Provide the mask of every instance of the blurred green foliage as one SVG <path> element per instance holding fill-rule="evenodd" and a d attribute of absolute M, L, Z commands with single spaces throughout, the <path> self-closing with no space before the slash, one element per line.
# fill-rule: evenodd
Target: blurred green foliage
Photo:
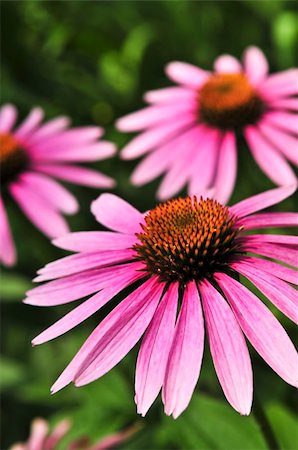
<path fill-rule="evenodd" d="M 298 47 L 297 4 L 293 1 L 40 1 L 22 1 L 2 1 L 2 84 L 1 101 L 16 103 L 22 119 L 33 105 L 42 105 L 48 118 L 62 114 L 70 115 L 75 125 L 98 124 L 107 128 L 106 137 L 121 146 L 130 138 L 116 132 L 113 123 L 117 117 L 141 107 L 143 91 L 169 85 L 163 71 L 164 65 L 171 60 L 183 60 L 209 69 L 219 53 L 231 53 L 239 57 L 247 45 L 259 45 L 268 57 L 272 71 L 285 69 L 297 64 Z M 19 254 L 18 266 L 13 270 L 2 272 L 2 350 L 1 375 L 3 440 L 1 448 L 6 449 L 11 443 L 27 438 L 30 420 L 37 416 L 52 417 L 53 423 L 66 415 L 72 418 L 74 425 L 72 432 L 62 445 L 63 450 L 71 437 L 86 433 L 94 440 L 136 422 L 141 423 L 140 431 L 122 448 L 181 449 L 257 449 L 271 448 L 294 449 L 298 441 L 293 412 L 295 405 L 293 390 L 278 378 L 253 351 L 256 404 L 250 418 L 242 418 L 226 403 L 217 381 L 207 347 L 197 392 L 186 412 L 176 422 L 164 416 L 160 400 L 151 408 L 145 420 L 136 416 L 133 393 L 135 350 L 107 376 L 81 389 L 70 387 L 51 398 L 49 388 L 100 318 L 100 313 L 69 334 L 39 348 L 31 349 L 30 340 L 70 308 L 40 309 L 23 305 L 21 301 L 37 269 L 48 262 L 63 256 L 63 252 L 53 247 L 22 215 L 14 205 L 9 204 L 8 209 Z M 144 211 L 153 206 L 158 180 L 141 189 L 132 188 L 128 180 L 135 162 L 123 162 L 117 158 L 93 165 L 118 180 L 117 192 Z M 272 186 L 256 166 L 243 143 L 239 155 L 239 174 L 232 202 Z M 94 229 L 99 227 L 89 212 L 90 202 L 99 195 L 98 191 L 70 186 L 81 203 L 81 213 L 69 220 L 72 230 Z M 294 200 L 289 199 L 279 207 L 286 210 L 295 209 Z M 293 327 L 280 313 L 279 318 L 293 337 Z M 258 413 L 258 405 L 262 406 L 262 413 Z"/>

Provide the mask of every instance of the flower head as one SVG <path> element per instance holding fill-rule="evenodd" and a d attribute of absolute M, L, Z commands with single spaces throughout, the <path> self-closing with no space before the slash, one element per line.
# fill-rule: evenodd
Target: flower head
<path fill-rule="evenodd" d="M 238 279 L 240 275 L 248 279 L 288 317 L 297 322 L 297 291 L 288 283 L 297 284 L 298 278 L 295 270 L 280 263 L 296 266 L 298 238 L 290 235 L 256 234 L 255 229 L 282 226 L 297 226 L 298 214 L 269 212 L 254 214 L 280 201 L 292 194 L 296 187 L 282 187 L 251 197 L 231 207 L 224 206 L 212 199 L 191 197 L 170 200 L 143 214 L 115 195 L 103 194 L 91 206 L 97 221 L 113 231 L 99 231 L 71 233 L 55 241 L 57 246 L 77 253 L 49 264 L 39 271 L 36 281 L 48 281 L 28 292 L 26 303 L 41 306 L 52 306 L 70 302 L 86 296 L 91 296 L 32 341 L 34 345 L 41 344 L 65 333 L 92 315 L 119 293 L 122 297 L 120 303 L 96 328 L 52 387 L 53 394 L 71 382 L 78 386 L 82 386 L 102 376 L 118 363 L 131 350 L 144 334 L 137 361 L 135 389 L 138 412 L 144 416 L 161 390 L 166 413 L 177 417 L 187 407 L 199 377 L 204 345 L 204 329 L 207 329 L 210 347 L 216 372 L 226 397 L 233 407 L 242 414 L 249 414 L 252 400 L 252 368 L 244 336 L 248 339 L 267 363 L 289 384 L 296 385 L 296 351 L 284 329 L 267 307 Z"/>
<path fill-rule="evenodd" d="M 138 187 L 165 173 L 157 194 L 159 199 L 164 200 L 176 194 L 187 184 L 190 196 L 199 193 L 211 195 L 223 204 L 228 200 L 233 190 L 236 178 L 237 164 L 237 148 L 236 137 L 243 134 L 256 162 L 268 177 L 277 185 L 288 185 L 296 182 L 296 177 L 286 159 L 297 165 L 298 161 L 297 151 L 298 119 L 296 113 L 298 106 L 298 73 L 296 69 L 292 69 L 272 75 L 268 75 L 268 64 L 261 50 L 255 47 L 249 47 L 245 52 L 242 65 L 233 56 L 221 55 L 215 62 L 213 72 L 209 72 L 189 64 L 180 62 L 172 62 L 166 66 L 166 75 L 179 86 L 147 92 L 144 98 L 151 106 L 117 120 L 117 126 L 120 131 L 133 132 L 142 132 L 122 150 L 122 158 L 129 160 L 146 154 L 142 162 L 138 165 L 131 177 L 132 183 Z"/>
<path fill-rule="evenodd" d="M 88 186 L 106 188 L 111 187 L 115 184 L 112 179 L 96 171 L 78 166 L 73 163 L 89 161 L 95 161 L 107 158 L 115 154 L 115 147 L 112 143 L 104 141 L 97 141 L 104 131 L 98 127 L 85 127 L 68 129 L 69 121 L 66 117 L 59 117 L 41 125 L 43 114 L 42 108 L 34 108 L 23 122 L 17 128 L 13 129 L 17 115 L 16 108 L 12 105 L 5 105 L 0 110 L 0 152 L 1 174 L 0 221 L 0 261 L 7 266 L 13 265 L 16 261 L 16 253 L 4 204 L 7 194 L 12 197 L 32 223 L 48 237 L 53 238 L 68 232 L 68 226 L 62 215 L 76 213 L 78 206 L 76 198 L 57 182 L 52 177 Z"/>
<path fill-rule="evenodd" d="M 49 431 L 49 425 L 47 421 L 42 418 L 37 418 L 32 421 L 30 435 L 26 443 L 20 443 L 14 444 L 11 448 L 11 450 L 55 450 L 67 434 L 71 427 L 71 422 L 67 419 L 61 420 L 54 428 L 50 434 Z M 138 431 L 138 425 L 136 424 L 123 431 L 119 431 L 113 434 L 106 436 L 95 444 L 91 445 L 88 437 L 82 437 L 74 440 L 67 446 L 67 450 L 106 450 L 111 449 L 129 439 L 134 433 Z"/>

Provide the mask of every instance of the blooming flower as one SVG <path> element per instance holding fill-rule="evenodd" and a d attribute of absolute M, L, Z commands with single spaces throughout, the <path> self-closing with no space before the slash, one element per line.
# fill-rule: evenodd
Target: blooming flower
<path fill-rule="evenodd" d="M 20 443 L 14 444 L 11 448 L 11 450 L 55 450 L 70 429 L 71 425 L 70 421 L 67 419 L 60 421 L 55 427 L 53 431 L 49 434 L 49 426 L 47 421 L 41 418 L 36 418 L 32 423 L 30 436 L 26 443 Z M 102 439 L 94 445 L 90 445 L 90 441 L 87 437 L 79 438 L 71 442 L 67 448 L 69 450 L 105 450 L 114 448 L 114 446 L 122 443 L 131 437 L 137 430 L 137 426 L 135 425 L 126 430 L 114 433 Z"/>
<path fill-rule="evenodd" d="M 281 187 L 249 198 L 231 207 L 224 206 L 212 199 L 189 197 L 170 200 L 143 214 L 123 200 L 112 194 L 104 194 L 92 203 L 91 209 L 97 220 L 112 231 L 96 231 L 71 233 L 54 241 L 57 246 L 77 253 L 46 265 L 35 280 L 48 282 L 29 291 L 25 303 L 41 306 L 53 306 L 68 303 L 86 296 L 90 297 L 34 339 L 33 345 L 41 344 L 67 332 L 100 309 L 111 299 L 128 287 L 130 292 L 95 329 L 52 387 L 53 394 L 73 381 L 76 386 L 82 386 L 99 378 L 120 362 L 145 333 L 137 359 L 135 389 L 138 412 L 144 416 L 161 390 L 166 413 L 176 418 L 187 407 L 199 376 L 204 344 L 204 328 L 206 326 L 215 369 L 225 395 L 233 407 L 242 414 L 249 414 L 252 400 L 252 369 L 244 335 L 278 375 L 290 384 L 296 385 L 296 352 L 290 339 L 279 322 L 266 306 L 246 287 L 239 281 L 239 274 L 248 279 L 279 309 L 291 319 L 297 321 L 297 292 L 289 283 L 297 284 L 297 271 L 270 259 L 291 265 L 297 265 L 297 237 L 288 235 L 245 233 L 269 227 L 292 226 L 298 225 L 298 214 L 279 212 L 255 213 L 283 200 L 294 192 L 295 187 Z"/>
<path fill-rule="evenodd" d="M 75 197 L 51 177 L 53 177 L 88 186 L 106 188 L 111 187 L 115 184 L 112 179 L 96 171 L 74 165 L 75 162 L 95 161 L 107 158 L 115 154 L 115 147 L 112 143 L 97 140 L 104 133 L 100 127 L 86 127 L 67 129 L 70 121 L 65 117 L 58 117 L 42 125 L 43 112 L 42 108 L 34 108 L 23 122 L 17 128 L 13 130 L 17 115 L 15 106 L 8 104 L 0 108 L 0 151 L 1 173 L 1 189 L 4 198 L 9 193 L 33 224 L 47 236 L 53 238 L 68 232 L 68 226 L 61 213 L 74 214 L 79 209 Z M 16 252 L 2 196 L 0 198 L 0 262 L 8 266 L 15 264 L 16 260 Z"/>
<path fill-rule="evenodd" d="M 216 59 L 213 73 L 183 62 L 172 62 L 166 66 L 166 75 L 179 86 L 147 92 L 144 99 L 151 105 L 118 120 L 117 126 L 120 131 L 129 132 L 142 132 L 122 150 L 122 159 L 131 159 L 144 155 L 145 157 L 132 174 L 131 180 L 134 185 L 140 186 L 165 173 L 164 177 L 157 193 L 158 198 L 162 200 L 170 198 L 177 193 L 187 184 L 189 195 L 200 193 L 209 194 L 224 204 L 232 193 L 236 177 L 237 165 L 236 136 L 242 131 L 255 160 L 267 176 L 277 185 L 288 185 L 295 182 L 296 177 L 286 159 L 297 165 L 298 161 L 297 150 L 298 119 L 294 112 L 298 110 L 298 98 L 293 96 L 298 94 L 298 72 L 294 68 L 268 76 L 268 64 L 261 50 L 255 47 L 250 47 L 245 51 L 243 65 L 231 55 L 223 55 Z"/>

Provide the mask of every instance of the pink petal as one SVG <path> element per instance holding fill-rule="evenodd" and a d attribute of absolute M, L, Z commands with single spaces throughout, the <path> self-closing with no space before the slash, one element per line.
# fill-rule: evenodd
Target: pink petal
<path fill-rule="evenodd" d="M 135 208 L 126 201 L 115 195 L 106 193 L 99 196 L 97 200 L 93 201 L 91 205 L 91 210 L 98 222 L 108 228 L 121 233 L 134 234 L 142 231 L 140 224 L 144 222 L 142 214 Z"/>
<path fill-rule="evenodd" d="M 254 257 L 241 256 L 241 262 L 246 263 L 251 267 L 255 267 L 257 269 L 262 270 L 270 274 L 274 273 L 275 276 L 283 280 L 293 284 L 298 284 L 298 275 L 297 271 L 291 268 L 283 266 L 278 263 L 271 261 Z"/>
<path fill-rule="evenodd" d="M 189 103 L 180 105 L 178 104 L 174 106 L 172 105 L 166 105 L 150 106 L 142 109 L 138 111 L 125 116 L 121 118 L 116 121 L 116 126 L 119 131 L 128 132 L 135 131 L 139 131 L 154 125 L 159 125 L 160 123 L 169 121 L 182 116 L 187 117 L 193 117 L 195 110 L 196 106 L 195 102 L 189 102 Z"/>
<path fill-rule="evenodd" d="M 0 195 L 0 261 L 6 266 L 11 266 L 15 265 L 16 261 L 16 252 L 14 243 L 7 215 L 2 197 Z"/>
<path fill-rule="evenodd" d="M 210 73 L 191 64 L 186 63 L 177 61 L 175 61 L 168 64 L 165 69 L 166 75 L 173 81 L 179 84 L 187 86 L 187 87 L 196 89 L 200 87 L 209 77 Z"/>
<path fill-rule="evenodd" d="M 243 249 L 247 251 L 271 258 L 279 260 L 285 263 L 290 265 L 297 266 L 298 257 L 298 253 L 296 249 L 291 248 L 288 246 L 286 247 L 275 244 L 267 243 L 262 243 L 261 246 L 259 242 L 253 242 L 249 241 L 243 244 Z"/>
<path fill-rule="evenodd" d="M 67 190 L 61 185 L 54 180 L 42 174 L 37 173 L 33 172 L 25 172 L 19 178 L 24 186 L 26 186 L 27 193 L 30 190 L 33 194 L 38 191 L 38 195 L 42 198 L 44 202 L 49 204 L 53 208 L 66 214 L 73 214 L 77 212 L 79 208 L 78 202 L 74 196 Z"/>
<path fill-rule="evenodd" d="M 280 151 L 284 154 L 284 156 L 290 160 L 290 161 L 296 165 L 298 165 L 298 142 L 297 138 L 291 135 L 287 132 L 283 131 L 279 129 L 275 126 L 270 125 L 270 123 L 264 119 L 259 123 L 259 129 L 268 141 Z"/>
<path fill-rule="evenodd" d="M 263 137 L 256 127 L 250 126 L 244 130 L 245 137 L 256 161 L 265 174 L 276 184 L 283 185 L 295 184 L 297 181 L 295 174 L 283 156 L 267 141 Z"/>
<path fill-rule="evenodd" d="M 190 134 L 195 133 L 195 129 L 196 128 L 192 127 L 164 145 L 153 152 L 145 158 L 143 160 L 136 168 L 133 173 L 131 177 L 131 183 L 137 186 L 140 186 L 150 181 L 163 173 L 167 169 L 171 166 L 173 162 L 181 153 L 185 147 L 186 139 L 189 139 Z"/>
<path fill-rule="evenodd" d="M 176 327 L 173 341 L 168 361 L 163 390 L 163 399 L 165 406 L 165 411 L 167 415 L 172 415 L 176 418 L 185 410 L 189 403 L 198 380 L 203 353 L 204 341 L 204 327 L 200 299 L 195 282 L 189 282 L 185 288 L 184 296 Z"/>
<path fill-rule="evenodd" d="M 54 245 L 63 249 L 76 252 L 88 252 L 108 250 L 121 250 L 131 248 L 136 242 L 137 238 L 132 235 L 121 234 L 113 232 L 98 231 L 91 231 L 89 232 L 78 232 L 70 233 L 53 241 Z"/>
<path fill-rule="evenodd" d="M 223 204 L 227 202 L 232 194 L 235 185 L 237 172 L 237 153 L 235 133 L 231 132 L 226 132 L 221 143 L 217 165 L 215 182 L 214 183 L 215 193 L 215 197 L 217 201 Z"/>
<path fill-rule="evenodd" d="M 149 91 L 144 95 L 144 99 L 146 102 L 155 104 L 156 103 L 160 104 L 161 103 L 166 103 L 187 102 L 192 101 L 196 99 L 196 92 L 191 89 L 176 87 L 170 87 L 161 89 Z"/>
<path fill-rule="evenodd" d="M 32 422 L 31 429 L 31 431 L 29 439 L 27 443 L 27 449 L 30 450 L 43 450 L 45 441 L 48 431 L 48 424 L 44 419 L 38 418 Z"/>
<path fill-rule="evenodd" d="M 298 134 L 298 118 L 297 114 L 287 112 L 279 111 L 275 111 L 266 114 L 263 119 L 264 120 L 273 126 L 283 129 L 287 131 L 296 135 Z"/>
<path fill-rule="evenodd" d="M 164 140 L 169 140 L 173 138 L 183 131 L 189 126 L 190 122 L 189 117 L 179 117 L 175 120 L 172 120 L 160 126 L 156 126 L 145 131 L 138 135 L 133 139 L 122 149 L 121 154 L 121 159 L 132 159 L 141 156 L 146 153 L 147 153 L 155 147 L 163 144 L 167 141 Z"/>
<path fill-rule="evenodd" d="M 294 246 L 298 246 L 298 236 L 292 235 L 288 235 L 268 234 L 255 234 L 251 235 L 245 236 L 245 242 L 250 241 L 259 243 L 263 244 L 264 243 L 275 243 L 280 245 L 282 244 Z"/>
<path fill-rule="evenodd" d="M 162 386 L 164 379 L 168 357 L 174 334 L 177 308 L 178 294 L 178 283 L 172 283 L 162 299 L 144 337 L 138 356 L 136 370 L 136 377 L 135 386 L 136 394 L 135 399 L 139 413 L 144 417 L 157 396 Z"/>
<path fill-rule="evenodd" d="M 270 101 L 270 107 L 274 108 L 275 109 L 284 109 L 294 111 L 298 111 L 298 98 L 296 97 L 294 98 L 275 98 Z"/>
<path fill-rule="evenodd" d="M 123 359 L 126 355 L 135 345 L 141 337 L 148 326 L 154 314 L 163 291 L 164 285 L 160 283 L 156 277 L 146 282 L 118 305 L 101 323 L 97 328 L 96 346 L 92 349 L 75 376 L 75 386 L 81 386 L 91 382 L 100 377 L 106 373 Z"/>
<path fill-rule="evenodd" d="M 92 294 L 104 288 L 108 287 L 116 276 L 124 275 L 128 272 L 134 273 L 136 271 L 142 276 L 147 275 L 142 270 L 145 266 L 141 263 L 137 262 L 135 263 L 131 263 L 91 270 L 84 272 L 68 276 L 64 278 L 48 282 L 27 292 L 27 297 L 24 303 L 39 306 L 51 306 L 63 304 L 71 302 Z"/>
<path fill-rule="evenodd" d="M 141 273 L 136 271 L 132 271 L 128 269 L 125 273 L 121 272 L 117 278 L 117 273 L 113 279 L 114 282 L 101 291 L 82 303 L 36 337 L 32 341 L 32 345 L 38 345 L 53 339 L 67 332 L 91 316 L 106 304 L 106 303 L 123 289 L 143 276 Z"/>
<path fill-rule="evenodd" d="M 36 282 L 39 281 L 47 281 L 51 279 L 60 278 L 87 270 L 97 268 L 99 268 L 113 264 L 130 260 L 135 257 L 135 251 L 130 249 L 123 250 L 118 250 L 101 252 L 85 253 L 85 252 L 64 257 L 46 265 L 46 266 L 38 271 L 39 276 L 33 280 Z"/>
<path fill-rule="evenodd" d="M 248 415 L 251 409 L 253 389 L 253 381 L 251 363 L 248 350 L 242 332 L 234 315 L 227 303 L 222 296 L 207 280 L 200 284 L 199 289 L 202 299 L 209 340 L 210 348 L 216 372 L 225 395 L 230 404 L 242 415 Z"/>
<path fill-rule="evenodd" d="M 197 127 L 197 134 L 198 148 L 197 155 L 194 159 L 191 165 L 191 172 L 189 187 L 188 191 L 190 195 L 202 195 L 206 189 L 212 186 L 217 167 L 219 145 L 221 140 L 221 132 L 216 129 L 211 129 L 203 125 Z"/>
<path fill-rule="evenodd" d="M 241 221 L 242 224 L 246 230 L 265 228 L 276 227 L 290 227 L 298 225 L 298 213 L 276 213 L 270 212 L 266 213 L 258 214 L 243 218 Z"/>
<path fill-rule="evenodd" d="M 19 127 L 15 130 L 14 135 L 19 139 L 23 139 L 28 137 L 37 127 L 42 120 L 44 115 L 44 113 L 42 109 L 38 107 L 35 108 L 31 110 L 31 111 L 27 117 Z"/>
<path fill-rule="evenodd" d="M 62 235 L 68 233 L 68 225 L 62 216 L 55 211 L 49 202 L 45 202 L 39 193 L 28 188 L 25 183 L 12 183 L 9 189 L 12 196 L 18 204 L 30 221 L 47 236 L 50 238 L 54 238 Z"/>
<path fill-rule="evenodd" d="M 66 117 L 61 116 L 51 120 L 41 126 L 29 136 L 28 135 L 26 141 L 31 145 L 36 144 L 49 137 L 65 129 L 69 124 L 70 123 L 68 118 Z"/>
<path fill-rule="evenodd" d="M 68 419 L 64 419 L 59 422 L 58 423 L 51 434 L 46 440 L 44 450 L 54 450 L 58 447 L 57 446 L 62 439 L 69 431 L 71 427 L 71 423 Z"/>
<path fill-rule="evenodd" d="M 60 165 L 35 163 L 34 166 L 35 170 L 40 171 L 44 173 L 61 179 L 67 181 L 77 184 L 86 186 L 104 188 L 110 188 L 115 186 L 115 181 L 111 178 L 96 171 L 92 169 L 60 164 Z"/>
<path fill-rule="evenodd" d="M 3 133 L 11 131 L 11 130 L 15 123 L 17 116 L 17 111 L 14 105 L 10 104 L 5 104 L 7 105 L 2 106 L 0 110 L 0 132 L 4 132 Z"/>
<path fill-rule="evenodd" d="M 214 63 L 214 70 L 219 73 L 235 73 L 242 72 L 242 67 L 239 61 L 234 57 L 230 55 L 226 54 L 224 54 L 217 58 Z"/>
<path fill-rule="evenodd" d="M 54 149 L 54 150 L 58 147 L 66 147 L 70 148 L 85 146 L 88 144 L 91 144 L 102 136 L 104 132 L 103 128 L 92 126 L 86 127 L 78 127 L 67 130 L 47 136 L 47 139 L 43 139 L 39 142 L 38 147 L 41 150 L 49 150 Z M 61 127 L 61 119 L 65 122 L 65 118 L 60 118 L 59 117 Z M 43 126 L 46 127 L 50 122 Z M 57 126 L 57 122 L 55 125 Z M 52 124 L 53 127 L 53 121 Z"/>
<path fill-rule="evenodd" d="M 268 63 L 266 58 L 264 54 L 258 47 L 251 46 L 246 49 L 244 56 L 244 70 L 251 83 L 256 86 L 260 84 L 266 77 L 268 72 Z"/>
<path fill-rule="evenodd" d="M 270 99 L 281 97 L 285 97 L 290 95 L 294 95 L 298 93 L 298 69 L 290 69 L 285 71 L 273 74 L 266 78 L 264 82 L 259 86 L 262 95 L 267 97 Z"/>
<path fill-rule="evenodd" d="M 83 144 L 80 146 L 77 145 L 73 147 L 72 146 L 68 146 L 62 142 L 57 147 L 49 148 L 47 152 L 44 151 L 40 152 L 35 150 L 34 155 L 34 160 L 38 162 L 43 161 L 64 161 L 68 162 L 93 161 L 98 161 L 106 159 L 111 157 L 115 155 L 116 151 L 116 147 L 113 143 L 105 141 L 101 141 L 97 143 L 91 143 Z"/>
<path fill-rule="evenodd" d="M 235 214 L 239 218 L 244 217 L 273 205 L 279 203 L 293 194 L 296 191 L 297 187 L 295 184 L 291 186 L 287 186 L 279 188 L 272 189 L 260 194 L 253 196 L 241 201 L 229 208 L 231 213 Z"/>
<path fill-rule="evenodd" d="M 235 280 L 224 274 L 216 274 L 216 278 L 220 286 L 227 298 L 242 329 L 255 349 L 280 377 L 290 384 L 296 386 L 297 384 L 297 354 L 293 345 L 287 334 L 281 325 L 275 317 L 261 301 L 251 292 L 245 287 Z"/>
<path fill-rule="evenodd" d="M 250 265 L 244 262 L 240 262 L 238 263 L 234 263 L 230 266 L 238 272 L 250 280 L 274 305 L 288 317 L 296 323 L 298 323 L 298 292 L 286 283 L 275 276 L 261 270 L 258 270 L 254 265 Z"/>

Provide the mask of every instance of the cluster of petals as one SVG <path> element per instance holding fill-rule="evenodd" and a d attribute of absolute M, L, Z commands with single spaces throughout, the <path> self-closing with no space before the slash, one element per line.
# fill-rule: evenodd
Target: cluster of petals
<path fill-rule="evenodd" d="M 200 97 L 202 88 L 216 74 L 242 74 L 247 82 L 254 90 L 261 101 L 264 109 L 256 121 L 239 127 L 256 162 L 264 173 L 277 185 L 288 185 L 295 182 L 296 176 L 288 161 L 298 165 L 297 147 L 298 123 L 297 115 L 298 105 L 298 73 L 296 69 L 290 69 L 272 75 L 268 74 L 268 63 L 262 51 L 255 47 L 250 47 L 245 50 L 242 64 L 231 55 L 222 55 L 215 60 L 213 72 L 209 72 L 193 65 L 182 62 L 171 62 L 166 67 L 166 76 L 178 85 L 147 92 L 144 97 L 149 106 L 119 119 L 116 125 L 121 132 L 140 132 L 122 151 L 122 159 L 133 159 L 144 155 L 144 159 L 137 165 L 130 179 L 134 185 L 140 186 L 164 174 L 163 178 L 157 193 L 159 199 L 164 200 L 178 193 L 187 184 L 190 196 L 199 193 L 210 194 L 220 202 L 226 203 L 233 191 L 237 173 L 237 128 L 224 128 L 212 126 L 202 119 L 200 107 Z"/>
<path fill-rule="evenodd" d="M 135 398 L 138 412 L 145 415 L 161 390 L 166 414 L 178 417 L 189 403 L 198 380 L 203 354 L 205 328 L 208 335 L 209 344 L 217 376 L 228 401 L 241 415 L 249 414 L 252 402 L 253 384 L 251 363 L 245 337 L 274 371 L 289 384 L 297 385 L 297 354 L 289 336 L 271 311 L 256 295 L 237 279 L 240 275 L 247 279 L 283 313 L 297 323 L 297 292 L 291 284 L 297 284 L 297 252 L 298 238 L 291 235 L 257 234 L 255 230 L 276 227 L 292 227 L 298 225 L 298 214 L 289 212 L 259 212 L 283 200 L 295 191 L 295 186 L 277 188 L 249 198 L 229 207 L 229 211 L 236 219 L 235 226 L 242 227 L 241 240 L 245 252 L 232 261 L 227 271 L 217 272 L 207 279 L 190 281 L 184 284 L 163 282 L 158 276 L 148 272 L 145 262 L 137 258 L 134 248 L 146 216 L 122 199 L 112 194 L 102 194 L 92 205 L 91 209 L 98 222 L 112 231 L 73 232 L 54 241 L 57 246 L 75 253 L 47 265 L 39 271 L 35 281 L 47 281 L 28 292 L 25 303 L 40 306 L 52 306 L 66 304 L 90 296 L 34 339 L 33 345 L 41 344 L 64 334 L 91 316 L 121 292 L 124 297 L 112 311 L 97 326 L 52 387 L 53 394 L 72 382 L 77 386 L 82 386 L 99 378 L 119 363 L 143 336 L 136 363 Z"/>
<path fill-rule="evenodd" d="M 49 425 L 47 421 L 42 418 L 37 418 L 32 421 L 30 435 L 26 443 L 17 443 L 12 446 L 10 450 L 55 450 L 57 448 L 69 431 L 71 427 L 71 422 L 67 419 L 61 420 L 49 434 Z M 129 429 L 115 433 L 105 437 L 95 444 L 90 444 L 89 438 L 85 437 L 75 439 L 67 445 L 67 450 L 106 450 L 111 449 L 129 439 L 136 431 L 136 427 L 131 427 Z"/>
<path fill-rule="evenodd" d="M 98 127 L 81 127 L 69 129 L 69 119 L 65 117 L 59 117 L 42 124 L 44 114 L 42 109 L 38 107 L 33 109 L 22 123 L 14 128 L 17 117 L 17 111 L 14 105 L 8 104 L 0 108 L 0 137 L 12 138 L 24 153 L 27 161 L 26 168 L 6 184 L 5 189 L 32 223 L 43 233 L 50 238 L 61 236 L 69 231 L 67 223 L 62 214 L 74 214 L 78 209 L 77 199 L 58 182 L 54 178 L 81 185 L 99 188 L 109 188 L 114 186 L 114 181 L 109 177 L 89 168 L 81 167 L 75 163 L 97 161 L 113 156 L 116 151 L 115 145 L 107 141 L 99 140 L 105 130 Z M 4 195 L 0 199 L 0 261 L 9 267 L 16 263 L 16 252 L 5 206 Z M 3 178 L 5 173 L 1 172 Z"/>

